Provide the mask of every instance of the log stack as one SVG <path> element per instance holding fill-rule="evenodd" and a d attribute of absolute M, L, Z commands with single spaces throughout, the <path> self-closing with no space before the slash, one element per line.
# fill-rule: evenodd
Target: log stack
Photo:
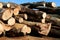
<path fill-rule="evenodd" d="M 23 33 L 23 35 L 27 35 L 27 34 L 30 34 L 33 33 L 34 34 L 36 33 L 35 30 L 37 30 L 37 33 L 38 33 L 37 35 L 40 34 L 40 35 L 45 35 L 45 36 L 48 36 L 51 32 L 52 31 L 52 33 L 54 33 L 51 29 L 55 29 L 56 31 L 60 31 L 60 27 L 59 26 L 60 26 L 60 16 L 58 15 L 59 13 L 58 13 L 60 10 L 58 7 L 57 8 L 54 2 L 37 2 L 37 3 L 26 3 L 26 4 L 21 4 L 21 5 L 19 5 L 15 3 L 8 2 L 8 3 L 3 3 L 3 2 L 0 2 L 0 36 L 3 33 L 5 37 L 5 35 L 8 35 L 8 36 L 17 36 L 17 35 L 22 35 L 21 33 Z M 56 35 L 58 34 L 60 35 L 59 32 L 58 33 L 56 32 L 57 34 Z M 56 13 L 52 12 L 55 11 Z M 38 10 L 35 10 L 35 9 L 38 9 Z M 54 14 L 53 16 L 52 14 Z M 56 10 L 59 10 L 59 11 Z M 53 13 L 51 14 L 51 13 Z M 56 13 L 57 13 L 57 14 Z M 52 34 L 51 35 L 52 35 Z"/>

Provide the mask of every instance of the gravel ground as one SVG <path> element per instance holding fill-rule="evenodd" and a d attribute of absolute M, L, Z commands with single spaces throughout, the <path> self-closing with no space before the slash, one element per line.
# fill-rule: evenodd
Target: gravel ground
<path fill-rule="evenodd" d="M 9 37 L 11 38 L 7 37 L 0 37 L 0 40 L 60 40 L 60 38 L 56 38 L 48 37 L 40 37 L 28 36 L 24 36 L 20 37 Z"/>

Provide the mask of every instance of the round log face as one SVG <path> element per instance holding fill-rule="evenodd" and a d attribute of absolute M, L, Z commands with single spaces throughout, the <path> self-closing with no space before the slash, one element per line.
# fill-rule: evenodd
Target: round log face
<path fill-rule="evenodd" d="M 14 15 L 18 15 L 19 14 L 19 10 L 20 9 L 16 8 L 14 10 Z"/>
<path fill-rule="evenodd" d="M 51 23 L 47 23 L 49 24 L 42 24 L 40 25 L 41 29 L 42 30 L 38 33 L 45 35 L 48 35 L 50 31 L 51 27 Z"/>
<path fill-rule="evenodd" d="M 42 19 L 42 23 L 45 23 L 45 19 Z"/>
<path fill-rule="evenodd" d="M 8 25 L 14 25 L 15 24 L 15 20 L 12 16 L 8 21 Z"/>
<path fill-rule="evenodd" d="M 12 6 L 8 3 L 7 6 L 8 8 Z"/>
<path fill-rule="evenodd" d="M 27 27 L 27 33 L 31 33 L 31 28 L 29 27 Z"/>
<path fill-rule="evenodd" d="M 7 9 L 6 11 L 5 9 L 5 13 L 4 11 L 2 17 L 3 20 L 8 20 L 11 16 L 12 18 L 13 12 L 13 11 L 9 9 Z"/>
<path fill-rule="evenodd" d="M 19 23 L 22 23 L 23 22 L 23 18 L 19 18 Z"/>
<path fill-rule="evenodd" d="M 21 32 L 25 33 L 23 34 L 30 33 L 31 33 L 31 28 L 26 25 L 22 28 Z"/>
<path fill-rule="evenodd" d="M 45 2 L 44 5 L 43 3 L 44 7 L 46 6 Z"/>
<path fill-rule="evenodd" d="M 0 4 L 0 8 L 3 8 L 3 4 L 1 2 Z"/>
<path fill-rule="evenodd" d="M 27 14 L 24 14 L 24 18 L 27 20 L 28 19 Z"/>
<path fill-rule="evenodd" d="M 52 7 L 56 7 L 56 5 L 53 1 L 52 3 Z"/>
<path fill-rule="evenodd" d="M 25 24 L 21 31 L 22 32 L 23 32 L 25 36 L 27 32 L 27 26 Z"/>
<path fill-rule="evenodd" d="M 46 18 L 46 13 L 43 13 L 42 17 L 45 18 Z"/>

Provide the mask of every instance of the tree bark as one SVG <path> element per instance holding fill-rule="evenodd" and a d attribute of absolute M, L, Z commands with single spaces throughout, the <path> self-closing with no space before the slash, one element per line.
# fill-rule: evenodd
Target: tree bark
<path fill-rule="evenodd" d="M 27 14 L 20 14 L 18 15 L 14 16 L 19 18 L 20 17 L 21 17 L 26 20 L 28 19 L 28 18 Z"/>
<path fill-rule="evenodd" d="M 60 26 L 59 23 L 60 25 L 60 16 L 58 15 L 48 15 L 46 19 L 46 21 L 51 22 L 53 26 L 54 25 Z"/>
<path fill-rule="evenodd" d="M 32 3 L 28 3 L 20 4 L 26 7 L 28 5 L 29 5 L 28 8 L 32 8 L 31 9 L 36 7 L 39 6 L 44 6 L 45 8 L 45 2 L 36 2 Z"/>
<path fill-rule="evenodd" d="M 20 5 L 21 10 L 19 11 L 23 12 L 27 12 L 25 13 L 31 15 L 36 15 L 34 16 L 39 15 L 43 15 L 41 14 L 46 13 L 41 11 L 36 10 L 28 9 L 30 8 L 25 8 L 25 7 Z"/>

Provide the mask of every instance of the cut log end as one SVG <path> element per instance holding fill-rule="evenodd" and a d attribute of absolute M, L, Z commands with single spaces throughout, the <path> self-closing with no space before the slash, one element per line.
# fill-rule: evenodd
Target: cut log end
<path fill-rule="evenodd" d="M 16 23 L 15 22 L 14 27 L 17 31 L 18 33 L 22 31 L 20 30 L 26 25 L 24 24 Z"/>
<path fill-rule="evenodd" d="M 28 19 L 27 14 L 24 14 L 24 18 L 27 20 Z"/>
<path fill-rule="evenodd" d="M 19 18 L 19 23 L 22 23 L 24 21 L 23 18 Z"/>
<path fill-rule="evenodd" d="M 21 6 L 18 5 L 17 7 L 21 12 Z"/>
<path fill-rule="evenodd" d="M 11 7 L 10 3 L 8 3 L 7 6 L 8 8 Z"/>
<path fill-rule="evenodd" d="M 42 16 L 44 18 L 46 18 L 47 14 L 44 12 Z"/>
<path fill-rule="evenodd" d="M 31 28 L 29 27 L 27 27 L 27 33 L 31 33 Z"/>
<path fill-rule="evenodd" d="M 1 2 L 0 4 L 0 8 L 3 8 L 3 4 Z"/>
<path fill-rule="evenodd" d="M 42 24 L 40 25 L 41 29 L 41 31 L 39 33 L 47 36 L 49 34 L 51 27 L 51 23 L 47 23 L 49 24 Z"/>
<path fill-rule="evenodd" d="M 23 34 L 26 35 L 26 33 L 31 33 L 31 28 L 26 25 L 22 28 L 21 32 L 25 33 Z"/>
<path fill-rule="evenodd" d="M 45 7 L 46 5 L 44 2 L 43 6 Z"/>
<path fill-rule="evenodd" d="M 56 5 L 53 1 L 52 3 L 52 7 L 56 7 Z"/>
<path fill-rule="evenodd" d="M 0 27 L 2 30 L 9 31 L 12 28 L 10 25 L 5 24 L 0 20 L 0 26 L 2 26 Z M 2 27 L 2 28 L 1 27 Z"/>
<path fill-rule="evenodd" d="M 40 22 L 45 23 L 45 19 L 41 19 L 43 20 Z"/>
<path fill-rule="evenodd" d="M 12 16 L 8 21 L 8 25 L 14 25 L 15 24 L 15 20 Z"/>
<path fill-rule="evenodd" d="M 14 10 L 14 15 L 18 15 L 19 14 L 19 10 L 20 9 L 16 8 Z"/>
<path fill-rule="evenodd" d="M 13 12 L 13 11 L 9 9 L 6 9 L 4 13 L 3 11 L 2 19 L 4 20 L 8 20 L 11 16 L 12 18 Z"/>
<path fill-rule="evenodd" d="M 27 25 L 23 25 L 22 30 L 21 28 L 21 32 L 25 33 L 23 34 L 26 35 L 26 31 L 28 31 L 26 29 Z"/>
<path fill-rule="evenodd" d="M 1 35 L 3 31 L 4 33 L 4 25 L 0 23 L 0 33 Z"/>

